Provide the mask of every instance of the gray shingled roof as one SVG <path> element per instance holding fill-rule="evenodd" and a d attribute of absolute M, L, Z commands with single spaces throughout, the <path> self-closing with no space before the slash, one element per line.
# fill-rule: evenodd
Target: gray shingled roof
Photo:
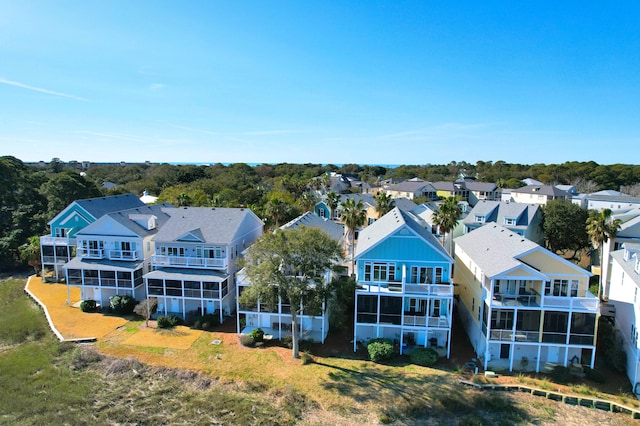
<path fill-rule="evenodd" d="M 451 258 L 448 254 L 432 234 L 418 223 L 407 213 L 402 211 L 397 207 L 364 229 L 359 234 L 356 249 L 355 257 L 358 257 L 398 230 L 403 227 L 408 227 L 421 237 L 437 251 L 447 258 Z"/>
<path fill-rule="evenodd" d="M 174 242 L 188 233 L 194 233 L 198 230 L 206 243 L 215 244 L 228 244 L 233 241 L 240 227 L 245 220 L 253 220 L 256 226 L 263 223 L 251 210 L 244 208 L 218 208 L 196 207 L 182 207 L 180 208 L 167 208 L 163 209 L 170 217 L 153 239 L 157 242 Z"/>
<path fill-rule="evenodd" d="M 411 200 L 407 198 L 403 197 L 398 197 L 400 198 L 394 198 L 393 200 L 395 204 L 395 208 L 396 207 L 403 211 L 408 212 L 414 210 L 417 206 L 418 205 Z"/>
<path fill-rule="evenodd" d="M 357 202 L 360 199 L 363 203 L 368 204 L 375 207 L 375 203 L 374 196 L 371 194 L 367 194 L 355 193 L 353 194 L 341 194 L 340 197 L 340 201 L 338 202 L 342 203 L 347 199 L 353 199 Z"/>
<path fill-rule="evenodd" d="M 120 195 L 87 199 L 76 200 L 75 203 L 91 214 L 96 219 L 108 213 L 138 207 L 144 207 L 145 205 L 135 194 L 125 194 L 124 195 Z"/>
<path fill-rule="evenodd" d="M 139 207 L 132 209 L 124 210 L 108 214 L 108 216 L 129 229 L 133 232 L 142 237 L 155 234 L 169 220 L 170 216 L 162 210 L 174 207 L 169 202 L 156 205 Z M 136 223 L 135 219 L 139 217 L 147 217 L 150 216 L 156 216 L 156 228 L 149 230 Z M 82 233 L 88 231 L 92 225 L 79 232 Z"/>
<path fill-rule="evenodd" d="M 461 249 L 484 271 L 485 275 L 489 278 L 523 265 L 516 257 L 531 250 L 539 247 L 537 244 L 499 225 L 491 224 L 480 227 L 473 231 L 459 237 L 454 240 L 457 249 Z"/>
<path fill-rule="evenodd" d="M 536 204 L 531 204 L 512 202 L 482 200 L 475 205 L 463 223 L 466 225 L 480 225 L 474 221 L 476 215 L 485 216 L 485 223 L 492 222 L 503 225 L 505 218 L 510 218 L 517 219 L 516 224 L 508 227 L 511 228 L 525 229 L 529 226 L 536 214 L 540 210 L 540 206 Z"/>
<path fill-rule="evenodd" d="M 343 238 L 344 232 L 344 225 L 330 220 L 319 217 L 310 212 L 307 212 L 302 215 L 294 219 L 281 227 L 281 229 L 293 228 L 297 228 L 304 226 L 316 228 L 321 230 L 330 236 L 334 240 L 338 242 Z"/>

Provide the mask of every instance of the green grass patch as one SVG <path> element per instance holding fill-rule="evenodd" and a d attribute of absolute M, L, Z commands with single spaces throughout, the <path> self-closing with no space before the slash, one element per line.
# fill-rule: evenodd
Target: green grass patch
<path fill-rule="evenodd" d="M 18 279 L 11 279 L 0 282 L 0 343 L 10 345 L 32 340 L 36 340 L 45 336 L 48 332 L 48 325 L 41 309 L 27 297 L 24 292 L 25 281 Z"/>

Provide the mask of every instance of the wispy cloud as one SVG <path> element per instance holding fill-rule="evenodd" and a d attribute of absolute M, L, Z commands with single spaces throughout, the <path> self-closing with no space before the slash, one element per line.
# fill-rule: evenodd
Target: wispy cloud
<path fill-rule="evenodd" d="M 88 102 L 88 100 L 84 98 L 69 94 L 54 91 L 38 87 L 32 86 L 19 82 L 10 80 L 0 77 L 0 83 L 29 90 L 47 94 L 56 96 L 63 97 L 85 102 Z"/>

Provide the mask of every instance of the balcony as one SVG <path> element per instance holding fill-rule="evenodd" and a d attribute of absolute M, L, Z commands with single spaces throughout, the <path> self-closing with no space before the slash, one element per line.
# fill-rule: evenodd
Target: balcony
<path fill-rule="evenodd" d="M 492 306 L 511 306 L 540 307 L 540 300 L 541 296 L 534 290 L 530 292 L 523 292 L 519 294 L 513 293 L 502 293 L 494 294 L 492 302 Z"/>
<path fill-rule="evenodd" d="M 158 267 L 181 267 L 188 268 L 211 269 L 226 269 L 228 265 L 227 258 L 208 258 L 188 256 L 178 256 L 156 255 L 152 255 L 152 265 Z"/>
<path fill-rule="evenodd" d="M 109 250 L 109 260 L 117 260 L 134 261 L 139 259 L 137 251 L 133 250 Z"/>
<path fill-rule="evenodd" d="M 62 256 L 44 256 L 43 255 L 42 260 L 44 264 L 60 264 L 62 265 L 66 263 L 71 259 L 69 256 L 64 255 Z"/>
<path fill-rule="evenodd" d="M 104 259 L 104 250 L 102 249 L 77 248 L 76 253 L 77 257 L 80 257 L 88 259 Z"/>
<path fill-rule="evenodd" d="M 55 237 L 48 235 L 46 236 L 40 236 L 40 242 L 41 246 L 74 246 L 76 243 L 76 238 L 60 237 Z"/>
<path fill-rule="evenodd" d="M 453 286 L 447 283 L 435 284 L 404 284 L 400 282 L 390 282 L 388 283 L 358 283 L 356 291 L 360 293 L 380 293 L 403 294 L 416 294 L 424 296 L 453 297 L 454 290 Z"/>
<path fill-rule="evenodd" d="M 491 329 L 490 332 L 489 340 L 507 341 L 528 342 L 539 342 L 539 338 L 540 334 L 539 331 L 526 331 L 518 330 L 514 331 L 510 329 Z"/>
<path fill-rule="evenodd" d="M 553 296 L 546 296 L 542 297 L 542 308 L 551 309 L 565 309 L 573 311 L 584 311 L 597 313 L 599 310 L 599 299 L 589 293 L 587 297 L 575 297 Z"/>

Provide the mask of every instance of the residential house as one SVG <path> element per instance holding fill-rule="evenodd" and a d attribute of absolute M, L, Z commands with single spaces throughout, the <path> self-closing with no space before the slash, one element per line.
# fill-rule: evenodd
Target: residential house
<path fill-rule="evenodd" d="M 631 196 L 615 191 L 599 191 L 599 192 L 588 194 L 586 198 L 586 208 L 590 210 L 598 210 L 609 209 L 613 212 L 617 212 L 626 211 L 635 208 L 640 207 L 640 198 Z"/>
<path fill-rule="evenodd" d="M 487 182 L 479 182 L 472 178 L 467 177 L 453 182 L 444 181 L 434 182 L 433 185 L 436 188 L 438 197 L 443 198 L 454 196 L 466 201 L 473 207 L 478 201 L 487 200 L 496 200 L 500 199 L 500 189 L 496 184 Z"/>
<path fill-rule="evenodd" d="M 603 252 L 603 259 L 608 260 L 603 263 L 601 272 L 603 277 L 603 294 L 606 299 L 608 296 L 609 281 L 611 266 L 611 261 L 610 254 L 615 251 L 622 249 L 623 243 L 624 245 L 640 243 L 640 206 L 634 208 L 630 208 L 624 211 L 619 211 L 612 214 L 612 220 L 620 220 L 620 227 L 615 237 L 604 242 L 600 248 Z"/>
<path fill-rule="evenodd" d="M 410 214 L 395 208 L 362 231 L 357 244 L 355 258 L 357 263 L 356 272 L 357 285 L 355 301 L 354 352 L 357 348 L 357 342 L 382 337 L 394 340 L 402 354 L 407 348 L 433 346 L 443 355 L 449 356 L 454 292 L 450 279 L 453 261 L 431 233 L 417 222 Z"/>
<path fill-rule="evenodd" d="M 559 199 L 562 200 L 571 200 L 571 195 L 565 191 L 551 185 L 528 185 L 523 187 L 511 190 L 511 197 L 513 201 L 528 204 L 539 204 L 544 205 L 550 201 Z"/>
<path fill-rule="evenodd" d="M 366 216 L 365 227 L 378 220 L 378 212 L 376 208 L 376 202 L 373 194 L 342 194 L 340 197 L 338 208 L 335 209 L 333 219 L 339 221 L 341 212 L 340 207 L 345 200 L 349 199 L 353 199 L 357 202 L 361 200 L 365 208 Z M 326 198 L 322 198 L 316 205 L 313 213 L 322 218 L 329 218 L 330 214 L 330 209 L 326 202 Z M 418 206 L 415 203 L 409 199 L 404 197 L 394 198 L 394 205 L 404 211 L 409 211 Z"/>
<path fill-rule="evenodd" d="M 285 336 L 290 335 L 292 331 L 291 308 L 289 301 L 280 299 L 274 306 L 259 300 L 252 306 L 237 305 L 237 333 L 248 334 L 256 328 L 260 328 L 267 334 L 280 339 Z M 329 330 L 329 321 L 330 307 L 326 302 L 319 307 L 312 308 L 301 306 L 301 312 L 297 317 L 298 334 L 305 339 L 324 342 Z M 344 228 L 342 224 L 318 217 L 310 212 L 307 212 L 297 218 L 282 226 L 281 229 L 308 227 L 320 229 L 336 241 L 340 243 L 344 235 Z M 237 273 L 237 297 L 251 284 L 242 269 Z M 328 270 L 324 278 L 329 281 L 333 278 Z"/>
<path fill-rule="evenodd" d="M 134 194 L 127 194 L 114 196 L 77 200 L 70 204 L 53 218 L 48 224 L 50 228 L 50 234 L 40 238 L 42 268 L 42 276 L 44 281 L 60 281 L 65 275 L 63 265 L 73 258 L 75 252 L 76 238 L 76 233 L 88 225 L 94 222 L 107 213 L 138 207 L 145 206 Z"/>
<path fill-rule="evenodd" d="M 467 218 L 470 209 L 468 201 L 460 200 L 458 204 L 461 210 L 461 214 L 455 227 L 449 234 L 445 235 L 440 234 L 440 230 L 438 228 L 433 222 L 433 217 L 436 211 L 438 211 L 442 201 L 430 202 L 424 203 L 412 209 L 410 213 L 417 218 L 418 222 L 441 241 L 443 241 L 443 247 L 449 247 L 450 239 L 454 239 L 464 233 L 463 221 Z"/>
<path fill-rule="evenodd" d="M 154 236 L 155 251 L 150 260 L 154 270 L 144 275 L 147 294 L 158 299 L 158 313 L 165 315 L 172 314 L 185 318 L 189 312 L 194 315 L 217 314 L 221 322 L 236 310 L 236 263 L 242 256 L 242 252 L 262 234 L 264 224 L 251 210 L 244 208 L 224 208 L 182 207 L 162 210 L 170 216 L 166 223 Z"/>
<path fill-rule="evenodd" d="M 152 238 L 170 217 L 162 209 L 173 207 L 169 203 L 160 205 L 139 207 L 106 214 L 76 233 L 77 246 L 76 256 L 64 265 L 67 286 L 80 288 L 82 300 L 95 300 L 102 305 L 108 304 L 111 297 L 116 295 L 133 297 L 139 301 L 147 297 L 142 276 L 151 269 L 149 261 L 152 251 Z"/>
<path fill-rule="evenodd" d="M 638 395 L 640 391 L 638 387 L 640 380 L 640 349 L 638 336 L 640 323 L 640 302 L 638 294 L 640 290 L 640 243 L 624 243 L 623 248 L 611 253 L 612 262 L 609 295 L 609 303 L 615 306 L 615 327 L 622 340 L 623 348 L 626 354 L 626 373 L 633 387 L 634 394 Z"/>
<path fill-rule="evenodd" d="M 476 204 L 463 221 L 465 234 L 487 224 L 492 223 L 498 224 L 538 244 L 544 244 L 544 236 L 542 226 L 542 211 L 539 204 L 526 204 L 514 202 L 490 201 L 481 201 Z"/>
<path fill-rule="evenodd" d="M 383 191 L 388 194 L 393 198 L 406 198 L 410 200 L 413 200 L 420 197 L 425 197 L 430 200 L 435 200 L 437 197 L 436 190 L 431 183 L 418 178 L 413 178 L 402 182 L 386 185 L 383 190 Z"/>
<path fill-rule="evenodd" d="M 485 369 L 519 369 L 545 371 L 557 365 L 584 364 L 593 368 L 595 359 L 596 330 L 600 307 L 598 298 L 588 291 L 589 279 L 592 274 L 516 233 L 496 224 L 488 224 L 456 239 L 455 259 L 456 265 L 454 280 L 459 298 L 457 308 L 472 345 Z"/>

